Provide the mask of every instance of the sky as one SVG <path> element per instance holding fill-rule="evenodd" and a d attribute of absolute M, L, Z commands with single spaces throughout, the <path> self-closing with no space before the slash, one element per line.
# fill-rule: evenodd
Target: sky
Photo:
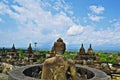
<path fill-rule="evenodd" d="M 78 50 L 83 42 L 85 49 L 89 49 L 89 44 L 92 44 L 93 49 L 98 50 L 115 50 L 120 51 L 120 15 L 119 17 L 120 11 L 119 7 L 120 5 L 120 1 L 118 0 L 0 0 L 0 47 L 12 47 L 13 42 L 17 48 L 28 47 L 28 46 L 30 42 L 34 48 L 34 43 L 37 42 L 37 47 L 41 49 L 51 49 L 52 45 L 60 36 L 66 44 L 68 50 L 69 49 L 76 49 Z"/>

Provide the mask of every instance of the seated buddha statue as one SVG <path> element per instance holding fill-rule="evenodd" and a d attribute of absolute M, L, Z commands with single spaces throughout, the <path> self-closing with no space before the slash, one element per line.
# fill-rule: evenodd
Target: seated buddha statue
<path fill-rule="evenodd" d="M 66 59 L 63 55 L 64 55 L 66 49 L 66 45 L 65 44 L 61 38 L 60 37 L 57 41 L 57 42 L 54 43 L 53 49 L 56 54 L 55 56 L 47 59 L 45 61 L 43 64 L 42 70 L 42 74 L 41 79 L 44 80 L 76 80 L 76 70 L 74 62 L 71 60 Z M 69 72 L 69 76 L 67 76 L 68 74 Z"/>

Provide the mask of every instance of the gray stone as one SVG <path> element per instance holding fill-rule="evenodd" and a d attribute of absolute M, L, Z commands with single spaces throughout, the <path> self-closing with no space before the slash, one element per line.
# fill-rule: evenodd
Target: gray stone
<path fill-rule="evenodd" d="M 8 75 L 4 74 L 5 73 L 0 73 L 0 80 L 8 80 Z"/>
<path fill-rule="evenodd" d="M 30 75 L 32 74 L 23 74 L 23 73 L 27 68 L 29 72 L 30 71 L 29 73 L 33 73 L 31 72 L 34 71 L 35 67 L 40 67 L 41 69 L 42 65 L 43 64 L 37 64 L 35 65 L 31 65 L 18 68 L 14 70 L 9 73 L 9 77 L 8 80 L 42 80 L 40 79 L 29 76 Z M 97 69 L 88 67 L 86 66 L 82 66 L 77 64 L 76 67 L 77 68 L 81 69 L 80 70 L 76 71 L 80 73 L 80 71 L 81 71 L 85 71 L 83 73 L 81 72 L 81 76 L 83 74 L 86 74 L 88 77 L 87 73 L 88 73 L 92 74 L 90 75 L 89 76 L 90 79 L 83 79 L 86 80 L 108 80 L 108 76 L 102 71 Z M 91 75 L 91 79 L 90 77 Z M 81 80 L 83 80 L 82 78 Z"/>

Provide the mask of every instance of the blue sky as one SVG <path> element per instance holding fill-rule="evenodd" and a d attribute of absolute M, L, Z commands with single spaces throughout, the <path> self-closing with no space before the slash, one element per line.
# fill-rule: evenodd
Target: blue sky
<path fill-rule="evenodd" d="M 0 37 L 1 35 L 0 42 L 0 47 L 11 47 L 13 43 L 14 43 L 16 47 L 28 47 L 29 42 L 30 44 L 31 42 L 34 47 L 34 42 L 38 42 L 37 47 L 50 49 L 53 44 L 59 37 L 63 38 L 64 41 L 67 45 L 67 49 L 79 49 L 82 43 L 83 43 L 86 49 L 88 48 L 90 43 L 93 45 L 93 49 L 98 50 L 120 50 L 120 15 L 119 17 L 120 12 L 119 5 L 120 5 L 120 1 L 118 0 L 66 0 L 0 0 Z"/>

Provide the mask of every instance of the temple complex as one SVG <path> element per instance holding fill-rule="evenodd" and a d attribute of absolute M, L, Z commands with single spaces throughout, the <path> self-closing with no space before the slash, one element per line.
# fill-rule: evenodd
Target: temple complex
<path fill-rule="evenodd" d="M 27 53 L 32 54 L 33 54 L 32 47 L 31 48 L 31 44 L 30 42 L 28 49 L 27 48 Z"/>
<path fill-rule="evenodd" d="M 11 52 L 16 52 L 16 47 L 15 49 L 14 43 L 10 51 Z"/>
<path fill-rule="evenodd" d="M 99 58 L 94 55 L 94 52 L 92 48 L 91 43 L 87 51 L 87 54 L 85 51 L 83 44 L 82 44 L 80 49 L 76 57 L 77 60 L 76 63 L 79 63 L 83 65 L 91 65 L 91 67 L 94 63 L 94 65 L 99 64 L 100 61 Z"/>
<path fill-rule="evenodd" d="M 7 54 L 6 55 L 5 48 L 3 47 L 1 55 L 4 59 L 5 58 Z"/>
<path fill-rule="evenodd" d="M 4 46 L 3 48 L 0 55 L 0 62 L 4 62 L 7 55 L 5 51 L 5 50 Z"/>
<path fill-rule="evenodd" d="M 115 63 L 113 65 L 114 68 L 116 68 L 116 73 L 119 73 L 120 75 L 120 53 L 119 53 Z"/>
<path fill-rule="evenodd" d="M 13 44 L 12 48 L 10 50 L 7 55 L 5 61 L 6 59 L 6 62 L 11 64 L 14 65 L 16 61 L 17 63 L 18 59 L 18 54 L 14 44 Z"/>
<path fill-rule="evenodd" d="M 57 40 L 52 47 L 52 49 L 49 53 L 50 55 L 52 54 L 56 54 L 53 56 L 51 56 L 47 58 L 45 58 L 45 60 L 42 64 L 38 63 L 40 64 L 35 64 L 24 66 L 21 67 L 14 70 L 10 72 L 9 71 L 9 76 L 8 80 L 108 80 L 108 79 L 107 75 L 103 72 L 97 69 L 88 67 L 89 66 L 83 66 L 79 64 L 75 64 L 74 60 L 67 59 L 65 55 L 64 54 L 66 49 L 66 45 L 60 37 L 58 40 L 57 38 Z M 83 61 L 84 64 L 89 64 L 86 62 L 93 62 L 89 60 L 94 58 L 91 57 L 95 55 L 94 54 L 92 55 L 90 54 L 94 51 L 90 51 L 92 50 L 91 44 L 90 46 L 90 50 L 89 48 L 87 53 L 85 53 L 85 48 L 84 50 L 83 44 L 82 44 L 78 54 L 79 55 L 78 59 Z M 27 51 L 25 54 L 28 54 L 28 63 L 31 63 L 33 59 L 31 59 L 35 57 L 31 55 L 34 54 L 32 50 L 31 44 L 30 43 Z M 24 57 L 26 57 L 25 55 Z"/>
<path fill-rule="evenodd" d="M 30 57 L 31 57 L 33 53 L 31 43 L 30 43 L 28 47 L 26 52 L 25 52 L 24 56 L 29 58 Z"/>
<path fill-rule="evenodd" d="M 51 71 L 55 74 L 56 74 L 55 76 L 59 76 L 64 74 L 57 74 L 56 73 L 58 70 L 58 73 L 62 73 L 66 71 L 67 69 L 69 70 L 68 67 L 69 65 L 69 69 L 72 66 L 71 70 L 69 71 L 67 72 L 68 77 L 70 75 L 70 71 L 75 71 L 72 69 L 75 69 L 73 65 L 80 65 L 84 67 L 90 67 L 102 70 L 103 71 L 109 75 L 111 76 L 112 73 L 112 76 L 120 76 L 120 75 L 117 74 L 120 74 L 120 55 L 119 53 L 117 59 L 116 57 L 116 61 L 113 65 L 112 63 L 112 68 L 108 65 L 103 66 L 104 62 L 101 62 L 100 60 L 100 56 L 99 54 L 95 54 L 91 44 L 89 46 L 86 52 L 83 44 L 81 44 L 81 46 L 79 50 L 79 52 L 72 52 L 74 53 L 67 52 L 65 53 L 66 48 L 66 45 L 61 38 L 58 38 L 56 42 L 55 41 L 50 52 L 46 51 L 44 53 L 44 58 L 42 53 L 38 51 L 38 54 L 34 54 L 35 51 L 33 51 L 31 43 L 29 45 L 27 49 L 25 50 L 24 48 L 21 52 L 19 49 L 16 49 L 14 43 L 10 49 L 8 49 L 6 47 L 6 51 L 4 47 L 3 48 L 0 52 L 0 59 L 1 63 L 9 64 L 15 66 L 19 66 L 19 67 L 27 65 L 31 65 L 38 64 L 43 62 L 45 63 L 44 68 L 44 72 L 46 67 L 47 68 L 49 69 L 50 67 L 54 69 L 49 70 Z M 91 78 L 91 72 L 87 71 L 87 74 L 86 73 L 86 68 L 84 71 L 83 68 L 79 69 L 77 67 L 77 72 L 81 74 L 81 75 L 79 75 L 80 78 L 86 78 L 85 76 L 82 77 L 82 75 L 86 75 L 88 79 Z M 3 67 L 7 70 L 3 70 L 3 68 L 0 69 L 1 72 L 4 72 L 8 74 L 10 68 L 7 68 Z M 72 56 L 74 55 L 74 57 L 76 56 L 76 58 L 75 59 L 70 57 L 70 58 L 74 60 L 66 61 L 69 60 L 68 57 L 69 59 L 69 55 Z M 43 78 L 46 78 L 48 73 L 46 73 Z M 50 74 L 49 76 L 52 78 L 53 76 Z M 58 65 L 62 67 L 61 68 L 57 67 Z M 23 56 L 21 57 L 20 58 L 20 53 Z M 36 74 L 35 72 L 33 68 L 33 72 Z M 47 55 L 45 59 L 45 54 Z M 65 54 L 66 55 L 62 55 L 60 54 Z M 110 58 L 112 58 L 111 56 L 110 54 Z M 32 72 L 31 75 L 33 75 Z M 39 74 L 39 73 L 37 74 L 38 76 Z M 92 76 L 94 76 L 93 73 Z M 48 67 L 46 66 L 49 65 Z M 66 78 L 69 79 L 71 78 Z M 66 56 L 67 58 L 65 58 Z M 63 66 L 62 64 L 63 62 Z M 42 63 L 41 65 L 43 65 Z M 49 72 L 48 70 L 47 72 Z M 27 71 L 26 73 L 28 73 Z M 76 76 L 78 77 L 78 75 Z M 55 78 L 57 77 L 53 77 Z M 62 77 L 61 79 L 63 79 Z M 79 78 L 78 80 L 80 80 Z M 76 55 L 77 54 L 77 57 Z M 40 61 L 41 60 L 43 61 Z M 69 63 L 71 64 L 68 64 Z M 52 64 L 54 65 L 51 65 Z M 11 69 L 12 71 L 12 68 Z M 42 71 L 42 68 L 41 69 Z M 65 78 L 65 75 L 64 76 Z"/>
<path fill-rule="evenodd" d="M 24 56 L 25 56 L 27 60 L 25 61 L 27 61 L 31 64 L 34 64 L 32 63 L 36 61 L 35 57 L 35 53 L 34 55 L 32 48 L 31 43 L 30 43 L 28 48 L 27 51 Z"/>
<path fill-rule="evenodd" d="M 91 46 L 91 43 L 89 48 L 86 54 L 84 47 L 83 48 L 83 44 L 82 44 L 78 54 L 77 57 L 77 59 L 81 60 L 85 60 L 83 59 L 87 60 L 92 58 L 93 60 L 95 58 L 93 54 L 93 50 Z"/>
<path fill-rule="evenodd" d="M 93 55 L 93 53 L 94 53 L 91 45 L 90 43 L 90 47 L 88 49 L 87 53 L 91 55 Z"/>
<path fill-rule="evenodd" d="M 83 46 L 83 45 L 82 43 L 80 50 L 79 49 L 79 54 L 85 54 L 85 50 Z"/>
<path fill-rule="evenodd" d="M 11 56 L 17 55 L 17 53 L 14 43 L 13 45 L 9 52 L 9 55 L 13 55 Z"/>
<path fill-rule="evenodd" d="M 15 57 L 17 56 L 17 52 L 14 44 L 13 45 L 9 52 L 8 53 L 10 56 Z"/>

